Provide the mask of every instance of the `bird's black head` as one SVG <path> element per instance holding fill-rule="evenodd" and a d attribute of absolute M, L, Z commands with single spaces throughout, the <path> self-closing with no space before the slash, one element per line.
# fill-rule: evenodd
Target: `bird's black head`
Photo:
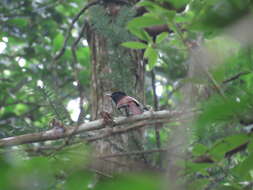
<path fill-rule="evenodd" d="M 116 104 L 117 104 L 119 100 L 120 100 L 127 95 L 126 94 L 126 93 L 119 91 L 115 92 L 114 91 L 111 95 L 111 97 Z"/>

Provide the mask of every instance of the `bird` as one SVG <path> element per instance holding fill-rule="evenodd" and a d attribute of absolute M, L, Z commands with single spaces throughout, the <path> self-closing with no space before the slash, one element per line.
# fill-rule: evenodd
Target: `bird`
<path fill-rule="evenodd" d="M 142 114 L 144 110 L 142 104 L 140 103 L 134 98 L 130 96 L 129 96 L 124 92 L 120 91 L 116 91 L 109 95 L 113 101 L 116 105 L 116 108 L 120 111 L 124 113 L 127 117 L 131 115 L 137 115 Z"/>

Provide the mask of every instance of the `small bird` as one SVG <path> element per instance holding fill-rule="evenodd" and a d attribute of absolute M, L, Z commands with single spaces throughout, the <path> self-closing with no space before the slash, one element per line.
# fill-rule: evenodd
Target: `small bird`
<path fill-rule="evenodd" d="M 116 91 L 109 95 L 112 99 L 116 105 L 117 109 L 125 112 L 126 116 L 142 114 L 143 113 L 143 109 L 141 104 L 134 98 L 126 95 L 126 93 L 120 91 Z"/>

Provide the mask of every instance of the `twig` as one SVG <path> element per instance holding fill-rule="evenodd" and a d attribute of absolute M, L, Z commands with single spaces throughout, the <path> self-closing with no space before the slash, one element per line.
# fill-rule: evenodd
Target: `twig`
<path fill-rule="evenodd" d="M 207 70 L 203 68 L 204 71 L 207 75 L 209 79 L 210 79 L 217 91 L 224 100 L 226 101 L 227 99 L 223 90 L 219 84 L 214 78 L 212 74 Z M 200 65 L 202 66 L 201 63 Z"/>
<path fill-rule="evenodd" d="M 253 72 L 245 71 L 243 72 L 241 72 L 227 79 L 222 82 L 224 84 L 228 83 L 239 78 L 243 75 L 246 75 L 251 73 Z"/>
<path fill-rule="evenodd" d="M 227 152 L 225 153 L 225 157 L 228 158 L 237 153 L 245 150 L 247 147 L 249 143 L 250 142 L 245 142 L 247 143 L 244 143 Z"/>
<path fill-rule="evenodd" d="M 91 2 L 85 6 L 85 7 L 80 10 L 78 14 L 74 17 L 67 32 L 63 46 L 60 51 L 54 58 L 55 61 L 59 59 L 64 53 L 66 49 L 67 43 L 71 35 L 71 32 L 74 26 L 74 25 L 80 17 L 86 10 L 92 6 L 96 5 L 100 3 L 100 0 L 96 0 L 96 1 Z"/>
<path fill-rule="evenodd" d="M 228 151 L 224 154 L 224 158 L 229 158 L 235 154 L 240 152 L 246 150 L 246 149 L 248 146 L 249 142 L 245 142 L 247 143 L 244 143 Z M 207 155 L 200 155 L 202 156 L 198 156 L 195 160 L 194 158 L 193 162 L 198 163 L 214 163 L 214 162 L 211 156 Z"/>

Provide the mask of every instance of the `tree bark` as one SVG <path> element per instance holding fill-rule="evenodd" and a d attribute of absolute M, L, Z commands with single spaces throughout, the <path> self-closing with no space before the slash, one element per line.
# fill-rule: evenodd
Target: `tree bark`
<path fill-rule="evenodd" d="M 144 77 L 145 69 L 143 59 L 143 53 L 140 51 L 134 51 L 123 47 L 119 44 L 127 40 L 123 36 L 130 36 L 128 32 L 124 28 L 125 26 L 117 26 L 118 20 L 116 19 L 122 19 L 121 11 L 126 11 L 128 7 L 117 4 L 110 3 L 99 7 L 95 10 L 98 12 L 104 10 L 104 17 L 109 19 L 105 28 L 100 29 L 104 25 L 98 21 L 91 23 L 87 33 L 88 44 L 91 50 L 91 65 L 92 69 L 91 86 L 91 98 L 92 112 L 91 116 L 92 120 L 98 119 L 101 112 L 104 111 L 112 113 L 114 109 L 110 98 L 106 97 L 105 94 L 115 91 L 123 91 L 132 96 L 136 97 L 140 102 L 144 102 Z M 106 155 L 121 151 L 128 151 L 130 144 L 134 141 L 135 135 L 131 134 L 132 135 L 122 135 L 116 138 L 110 138 L 105 141 L 101 141 L 94 145 L 94 153 L 97 155 Z M 99 170 L 106 170 L 107 173 L 120 171 L 122 168 L 115 168 L 115 165 L 111 165 L 108 163 L 102 163 Z M 111 35 L 107 35 L 110 28 L 116 28 L 119 27 L 120 33 L 115 33 L 118 31 L 111 30 Z"/>

